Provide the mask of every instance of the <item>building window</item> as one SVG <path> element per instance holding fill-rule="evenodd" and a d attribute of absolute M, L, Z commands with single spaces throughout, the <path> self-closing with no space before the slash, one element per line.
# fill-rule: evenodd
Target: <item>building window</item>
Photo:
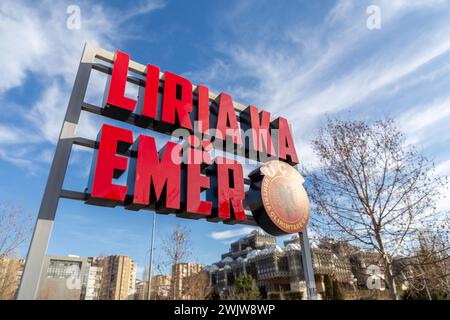
<path fill-rule="evenodd" d="M 47 276 L 50 278 L 67 278 L 74 274 L 74 270 L 76 270 L 81 271 L 81 262 L 70 261 L 56 260 L 50 260 L 49 266 L 47 272 Z"/>

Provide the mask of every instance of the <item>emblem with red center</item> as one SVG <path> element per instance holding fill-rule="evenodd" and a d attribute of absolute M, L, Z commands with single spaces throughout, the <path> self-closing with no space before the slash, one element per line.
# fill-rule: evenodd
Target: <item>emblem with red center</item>
<path fill-rule="evenodd" d="M 300 232 L 304 230 L 309 220 L 310 214 L 310 210 L 309 201 L 305 190 L 303 186 L 304 180 L 302 176 L 295 168 L 284 162 L 275 160 L 266 163 L 259 168 L 253 171 L 249 176 L 252 182 L 248 195 L 248 203 L 255 219 L 262 228 L 267 232 L 276 236 Z"/>

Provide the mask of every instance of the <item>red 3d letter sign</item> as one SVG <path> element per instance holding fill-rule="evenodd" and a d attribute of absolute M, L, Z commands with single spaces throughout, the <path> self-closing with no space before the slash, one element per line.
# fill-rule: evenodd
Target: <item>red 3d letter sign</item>
<path fill-rule="evenodd" d="M 182 129 L 187 132 L 185 139 L 175 142 L 169 141 L 158 149 L 160 142 L 145 134 L 134 135 L 131 130 L 104 124 L 99 133 L 90 176 L 87 204 L 110 206 L 122 205 L 131 210 L 149 209 L 161 213 L 174 213 L 182 217 L 194 219 L 205 218 L 211 221 L 223 221 L 229 223 L 239 223 L 247 220 L 244 208 L 250 209 L 261 227 L 273 234 L 293 233 L 302 230 L 308 221 L 309 209 L 307 197 L 294 196 L 304 192 L 301 180 L 292 166 L 299 163 L 288 120 L 281 117 L 272 120 L 269 112 L 263 111 L 252 105 L 240 112 L 236 111 L 231 95 L 223 93 L 211 99 L 208 87 L 200 85 L 194 88 L 189 80 L 170 72 L 161 73 L 158 67 L 149 64 L 137 98 L 126 96 L 130 56 L 117 50 L 114 60 L 112 72 L 108 82 L 103 111 L 104 116 L 133 123 L 139 127 L 167 134 Z M 226 150 L 217 143 L 232 144 L 232 154 L 240 152 L 246 157 L 272 164 L 269 168 L 263 167 L 250 174 L 251 188 L 245 192 L 243 164 L 229 157 L 219 156 L 212 159 L 209 152 L 212 148 Z M 281 168 L 278 178 L 270 176 L 278 183 L 271 183 L 272 187 L 267 187 L 267 172 L 275 172 L 275 167 Z M 276 218 L 274 208 L 281 212 Z"/>

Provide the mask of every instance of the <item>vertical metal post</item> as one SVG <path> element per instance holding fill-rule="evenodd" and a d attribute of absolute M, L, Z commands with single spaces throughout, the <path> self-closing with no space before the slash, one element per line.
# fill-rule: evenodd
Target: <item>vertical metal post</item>
<path fill-rule="evenodd" d="M 17 298 L 19 300 L 27 300 L 36 299 L 44 261 L 49 243 L 63 183 L 72 147 L 73 142 L 78 124 L 81 111 L 81 106 L 85 96 L 93 62 L 95 58 L 95 50 L 93 46 L 86 42 L 83 52 L 61 130 L 44 193 L 41 203 L 30 246 L 28 252 L 25 266 Z"/>
<path fill-rule="evenodd" d="M 308 300 L 316 300 L 317 298 L 315 282 L 313 265 L 310 246 L 307 231 L 305 228 L 304 232 L 299 233 L 299 237 L 301 248 L 302 260 L 303 268 L 305 279 L 307 290 L 307 294 Z"/>
<path fill-rule="evenodd" d="M 317 300 L 317 296 L 316 289 L 314 273 L 313 264 L 310 245 L 307 230 L 307 226 L 304 231 L 299 233 L 299 237 L 301 248 L 302 260 L 302 264 L 306 283 L 307 293 L 308 300 Z M 298 170 L 298 165 L 293 166 Z M 290 126 L 291 131 L 292 133 L 292 126 Z"/>
<path fill-rule="evenodd" d="M 152 230 L 151 245 L 150 250 L 149 267 L 149 271 L 148 290 L 148 300 L 151 300 L 151 289 L 152 281 L 153 261 L 153 255 L 154 243 L 154 239 L 156 227 L 156 212 L 153 212 L 153 225 Z"/>

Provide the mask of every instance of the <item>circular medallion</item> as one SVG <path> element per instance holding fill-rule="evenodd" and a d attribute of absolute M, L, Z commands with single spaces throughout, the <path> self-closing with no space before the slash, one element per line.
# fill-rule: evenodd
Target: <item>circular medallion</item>
<path fill-rule="evenodd" d="M 263 177 L 260 186 L 260 194 L 262 205 L 255 211 L 256 215 L 255 217 L 263 229 L 274 235 L 278 235 L 301 232 L 306 226 L 309 220 L 310 212 L 309 201 L 305 190 L 303 186 L 304 179 L 297 170 L 285 162 L 275 160 L 265 163 L 259 170 L 259 175 Z"/>

